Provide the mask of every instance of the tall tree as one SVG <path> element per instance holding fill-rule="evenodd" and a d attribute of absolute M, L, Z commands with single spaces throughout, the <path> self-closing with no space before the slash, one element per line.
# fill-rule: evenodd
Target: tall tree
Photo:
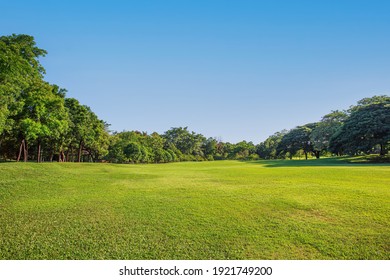
<path fill-rule="evenodd" d="M 277 148 L 278 155 L 284 155 L 289 154 L 290 160 L 300 149 L 304 152 L 306 161 L 307 160 L 309 151 L 312 151 L 312 146 L 310 142 L 310 134 L 312 129 L 306 125 L 304 126 L 299 126 L 291 130 L 283 136 Z M 309 126 L 313 126 L 311 123 Z"/>
<path fill-rule="evenodd" d="M 28 88 L 25 88 L 18 99 L 18 102 L 23 105 L 22 110 L 18 114 L 14 116 L 14 134 L 18 136 L 20 143 L 20 148 L 17 160 L 18 162 L 21 157 L 21 153 L 23 150 L 24 161 L 27 161 L 28 153 L 28 147 L 27 143 L 33 142 L 46 133 L 48 133 L 48 128 L 41 125 L 41 119 L 45 113 L 46 107 L 44 103 L 45 99 L 41 95 L 46 95 L 49 90 L 46 85 L 40 79 L 36 79 L 33 84 L 30 84 Z"/>
<path fill-rule="evenodd" d="M 79 101 L 73 98 L 65 98 L 65 105 L 68 109 L 70 121 L 69 132 L 68 138 L 72 140 L 71 141 L 69 148 L 72 155 L 74 148 L 78 150 L 77 155 L 77 161 L 81 162 L 82 153 L 86 142 L 91 140 L 93 131 L 92 133 L 91 111 L 88 107 L 80 104 Z"/>
<path fill-rule="evenodd" d="M 313 146 L 314 153 L 318 159 L 322 150 L 329 150 L 330 139 L 343 124 L 348 116 L 346 112 L 340 111 L 332 111 L 332 112 L 324 116 L 314 129 L 310 132 L 310 140 Z"/>
<path fill-rule="evenodd" d="M 379 146 L 379 151 L 380 155 L 385 155 L 387 145 L 389 145 L 390 137 L 390 98 L 383 98 L 382 101 L 378 102 L 367 103 L 363 105 L 359 104 L 356 108 L 352 108 L 350 117 L 346 120 L 344 124 L 334 135 L 331 140 L 331 146 L 335 152 L 335 150 L 342 150 L 350 154 L 355 154 L 360 152 L 367 153 L 372 153 L 375 146 Z"/>
<path fill-rule="evenodd" d="M 58 154 L 58 161 L 65 161 L 65 156 L 64 151 L 67 146 L 70 142 L 70 139 L 67 138 L 69 131 L 70 120 L 67 108 L 65 106 L 65 99 L 66 90 L 61 88 L 56 85 L 51 85 L 52 91 L 51 96 L 47 102 L 48 108 L 48 124 L 50 131 L 50 133 L 45 141 L 47 146 L 48 158 L 52 162 L 54 154 Z"/>
<path fill-rule="evenodd" d="M 37 47 L 33 37 L 26 35 L 16 35 L 14 34 L 10 36 L 1 36 L 0 39 L 0 134 L 11 129 L 15 125 L 12 118 L 16 114 L 21 110 L 22 105 L 18 100 L 21 93 L 37 79 L 42 79 L 43 75 L 45 71 L 39 61 L 39 57 L 45 55 L 46 51 Z"/>

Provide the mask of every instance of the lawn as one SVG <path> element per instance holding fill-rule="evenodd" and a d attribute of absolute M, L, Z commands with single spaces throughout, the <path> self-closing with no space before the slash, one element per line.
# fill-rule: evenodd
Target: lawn
<path fill-rule="evenodd" d="M 390 164 L 353 164 L 338 160 L 323 159 L 319 160 L 267 161 L 243 162 L 233 161 L 197 162 L 139 165 L 56 163 L 0 163 L 0 259 L 386 259 L 390 259 Z"/>

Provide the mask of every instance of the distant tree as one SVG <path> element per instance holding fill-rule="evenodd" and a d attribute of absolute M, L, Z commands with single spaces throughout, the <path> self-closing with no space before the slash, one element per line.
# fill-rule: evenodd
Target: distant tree
<path fill-rule="evenodd" d="M 283 137 L 287 132 L 287 130 L 283 130 L 281 131 L 276 133 L 268 137 L 265 141 L 261 143 L 256 146 L 256 151 L 260 158 L 267 159 L 275 159 L 278 157 L 277 152 L 277 148 Z"/>
<path fill-rule="evenodd" d="M 366 99 L 362 102 L 359 102 L 357 108 L 352 108 L 350 117 L 346 120 L 344 124 L 334 135 L 331 140 L 331 147 L 334 151 L 341 150 L 349 154 L 355 154 L 360 152 L 367 153 L 371 153 L 376 146 L 379 146 L 379 151 L 380 155 L 386 155 L 386 148 L 390 140 L 390 98 L 385 97 L 379 101 L 375 98 L 373 103 Z"/>
<path fill-rule="evenodd" d="M 306 125 L 304 126 L 299 126 L 291 130 L 283 136 L 280 142 L 277 147 L 277 155 L 285 155 L 289 154 L 290 160 L 300 149 L 304 152 L 306 161 L 308 157 L 308 153 L 312 151 L 312 146 L 310 140 L 310 134 L 312 129 Z M 311 123 L 309 126 L 314 127 Z"/>
<path fill-rule="evenodd" d="M 145 145 L 149 147 L 154 151 L 159 149 L 163 149 L 164 148 L 165 140 L 162 136 L 155 132 L 151 133 L 148 138 L 147 136 L 145 139 Z"/>
<path fill-rule="evenodd" d="M 324 116 L 321 121 L 317 125 L 317 126 L 313 128 L 310 134 L 310 140 L 313 146 L 313 150 L 317 158 L 319 158 L 321 151 L 329 150 L 330 139 L 343 124 L 348 117 L 347 113 L 340 111 L 332 111 L 332 112 Z"/>
<path fill-rule="evenodd" d="M 214 154 L 213 158 L 218 160 L 222 160 L 227 158 L 226 145 L 222 140 L 217 140 L 216 147 L 215 156 Z"/>
<path fill-rule="evenodd" d="M 121 134 L 115 133 L 112 135 L 110 135 L 109 140 L 108 152 L 106 156 L 105 155 L 105 159 L 111 162 L 118 163 L 122 163 L 127 161 L 126 155 L 124 153 L 124 147 L 126 146 L 120 135 Z"/>
<path fill-rule="evenodd" d="M 216 139 L 211 137 L 209 138 L 203 142 L 202 149 L 204 152 L 205 157 L 209 160 L 213 160 L 215 155 L 217 154 L 217 145 L 218 143 Z"/>
<path fill-rule="evenodd" d="M 206 139 L 203 135 L 193 132 L 189 132 L 187 127 L 180 127 L 176 128 L 172 128 L 164 133 L 163 137 L 165 140 L 165 148 L 167 149 L 172 148 L 172 146 L 176 147 L 182 155 L 188 156 L 182 159 L 191 159 L 191 158 L 195 159 L 194 156 L 204 157 L 204 153 L 202 149 L 202 145 Z"/>
<path fill-rule="evenodd" d="M 85 143 L 85 148 L 91 157 L 94 162 L 98 161 L 101 158 L 108 154 L 108 149 L 110 141 L 109 140 L 109 134 L 108 130 L 109 124 L 101 120 L 92 112 L 90 117 L 92 122 L 92 136 L 89 141 Z"/>
<path fill-rule="evenodd" d="M 223 150 L 223 159 L 234 159 L 235 155 L 234 150 L 234 144 L 233 144 L 229 142 L 226 142 L 222 144 Z"/>
<path fill-rule="evenodd" d="M 248 157 L 256 152 L 256 148 L 254 144 L 252 142 L 242 141 L 235 144 L 234 143 L 233 152 L 232 158 L 237 159 L 248 159 Z"/>
<path fill-rule="evenodd" d="M 66 98 L 65 101 L 66 108 L 68 109 L 70 122 L 68 139 L 70 139 L 69 150 L 71 155 L 73 155 L 73 150 L 77 148 L 77 161 L 80 163 L 84 152 L 89 156 L 91 160 L 96 160 L 101 156 L 105 155 L 108 151 L 107 151 L 109 143 L 108 134 L 108 125 L 97 117 L 88 106 L 82 105 L 75 98 Z"/>

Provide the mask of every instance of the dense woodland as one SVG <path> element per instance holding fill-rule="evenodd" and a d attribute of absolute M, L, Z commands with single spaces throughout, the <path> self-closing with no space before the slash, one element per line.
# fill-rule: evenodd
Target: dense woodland
<path fill-rule="evenodd" d="M 39 58 L 46 55 L 46 51 L 37 47 L 33 37 L 28 35 L 0 36 L 0 157 L 4 160 L 29 161 L 92 162 L 102 161 L 120 163 L 159 163 L 179 161 L 193 161 L 232 159 L 268 159 L 300 157 L 304 158 L 334 155 L 387 154 L 390 147 L 390 96 L 382 95 L 362 99 L 345 111 L 333 111 L 323 117 L 319 122 L 302 125 L 289 130 L 277 132 L 258 145 L 244 141 L 234 144 L 220 141 L 214 138 L 207 138 L 201 134 L 189 131 L 187 127 L 171 128 L 162 134 L 134 131 L 110 132 L 108 124 L 102 120 L 87 106 L 75 99 L 66 97 L 66 90 L 44 80 L 45 68 L 39 63 Z"/>

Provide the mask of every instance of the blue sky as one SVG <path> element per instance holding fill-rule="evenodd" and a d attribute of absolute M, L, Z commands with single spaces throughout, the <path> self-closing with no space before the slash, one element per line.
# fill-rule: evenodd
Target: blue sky
<path fill-rule="evenodd" d="M 246 140 L 258 143 L 277 131 L 316 121 L 332 110 L 346 109 L 362 98 L 390 92 L 390 1 L 302 1 L 260 0 L 156 1 L 0 1 L 0 35 L 25 33 L 34 36 L 39 47 L 48 50 L 48 55 L 41 60 L 47 71 L 46 80 L 67 89 L 69 97 L 74 97 L 90 107 L 102 119 L 110 123 L 112 131 L 135 130 L 161 133 L 172 127 L 185 126 L 208 137 L 217 137 L 225 141 L 235 142 Z"/>

